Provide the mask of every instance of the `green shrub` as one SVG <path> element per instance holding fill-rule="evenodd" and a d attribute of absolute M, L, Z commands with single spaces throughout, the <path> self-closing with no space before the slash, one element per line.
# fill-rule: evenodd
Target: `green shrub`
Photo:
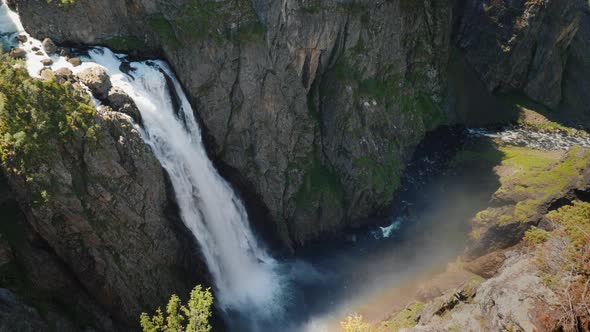
<path fill-rule="evenodd" d="M 526 231 L 524 238 L 524 240 L 527 244 L 532 245 L 537 245 L 546 242 L 549 238 L 551 234 L 550 232 L 538 228 L 533 226 L 533 227 Z"/>
<path fill-rule="evenodd" d="M 141 313 L 140 322 L 143 332 L 207 332 L 211 330 L 209 322 L 211 315 L 211 307 L 213 303 L 213 296 L 208 288 L 204 290 L 198 285 L 190 292 L 190 298 L 187 305 L 182 304 L 180 298 L 176 295 L 172 295 L 167 305 L 165 315 L 159 307 L 155 315 L 150 317 L 147 313 Z"/>
<path fill-rule="evenodd" d="M 5 167 L 9 167 L 18 172 L 23 172 L 39 163 L 50 160 L 57 148 L 55 143 L 66 143 L 71 141 L 73 135 L 80 135 L 90 137 L 94 136 L 96 128 L 92 125 L 95 111 L 87 96 L 68 85 L 60 84 L 54 81 L 44 81 L 30 77 L 24 68 L 14 68 L 15 62 L 5 55 L 0 55 L 0 161 Z"/>
<path fill-rule="evenodd" d="M 54 2 L 57 2 L 59 6 L 72 5 L 74 4 L 76 0 L 58 0 Z M 53 0 L 47 0 L 47 3 L 51 3 L 55 1 Z"/>
<path fill-rule="evenodd" d="M 565 206 L 556 211 L 553 211 L 548 214 L 550 221 L 558 225 L 569 237 L 576 248 L 583 248 L 590 245 L 590 203 L 576 201 L 571 205 Z"/>
<path fill-rule="evenodd" d="M 362 315 L 356 313 L 346 317 L 344 321 L 340 322 L 341 327 L 344 332 L 368 332 L 372 329 L 370 324 L 364 321 Z"/>

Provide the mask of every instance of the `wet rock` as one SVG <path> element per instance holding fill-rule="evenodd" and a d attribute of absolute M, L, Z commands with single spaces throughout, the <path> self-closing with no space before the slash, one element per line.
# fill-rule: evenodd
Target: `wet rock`
<path fill-rule="evenodd" d="M 67 81 L 71 81 L 73 78 L 73 74 L 71 70 L 67 68 L 63 67 L 65 68 L 60 68 L 54 71 L 54 72 L 57 82 L 61 83 L 65 83 Z"/>
<path fill-rule="evenodd" d="M 28 38 L 27 36 L 23 34 L 20 34 L 16 36 L 16 38 L 19 42 L 23 43 L 27 42 Z"/>
<path fill-rule="evenodd" d="M 26 52 L 24 49 L 20 48 L 14 48 L 10 50 L 9 55 L 11 57 L 15 59 L 25 59 L 26 57 Z"/>
<path fill-rule="evenodd" d="M 42 59 L 41 62 L 44 66 L 51 66 L 53 64 L 53 60 L 49 58 L 45 58 L 47 59 Z"/>
<path fill-rule="evenodd" d="M 36 47 L 32 47 L 32 51 L 35 52 L 40 51 L 40 48 L 39 48 L 35 46 Z"/>
<path fill-rule="evenodd" d="M 77 74 L 80 81 L 87 86 L 95 97 L 101 100 L 107 99 L 110 90 L 112 86 L 110 79 L 105 69 L 101 67 L 96 66 L 91 68 L 86 69 Z"/>
<path fill-rule="evenodd" d="M 67 60 L 67 61 L 75 67 L 80 66 L 82 62 L 81 61 L 79 58 L 75 57 Z"/>
<path fill-rule="evenodd" d="M 137 123 L 141 124 L 142 122 L 141 115 L 134 101 L 121 89 L 117 87 L 114 87 L 109 90 L 107 101 L 111 104 L 109 105 L 115 109 L 115 110 L 128 115 Z"/>
<path fill-rule="evenodd" d="M 61 48 L 59 51 L 59 55 L 63 57 L 70 57 L 71 54 L 69 50 L 65 48 Z"/>
<path fill-rule="evenodd" d="M 57 51 L 57 47 L 54 43 L 50 38 L 45 38 L 42 43 L 43 48 L 46 53 L 51 54 L 56 52 Z"/>
<path fill-rule="evenodd" d="M 42 56 L 45 54 L 41 51 L 38 51 L 34 54 L 38 56 Z"/>

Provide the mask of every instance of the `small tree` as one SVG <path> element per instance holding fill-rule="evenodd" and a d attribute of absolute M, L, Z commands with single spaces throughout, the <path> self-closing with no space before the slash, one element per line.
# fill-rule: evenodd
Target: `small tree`
<path fill-rule="evenodd" d="M 211 316 L 211 307 L 213 303 L 213 296 L 209 288 L 204 290 L 199 284 L 190 292 L 190 298 L 187 305 L 182 304 L 180 298 L 176 295 L 172 295 L 167 305 L 165 316 L 160 308 L 157 309 L 155 315 L 151 317 L 145 313 L 141 313 L 140 322 L 143 332 L 208 332 L 212 330 L 208 320 Z"/>
<path fill-rule="evenodd" d="M 361 315 L 357 313 L 346 316 L 344 321 L 340 322 L 341 327 L 344 332 L 369 332 L 371 328 L 370 324 L 366 323 Z"/>

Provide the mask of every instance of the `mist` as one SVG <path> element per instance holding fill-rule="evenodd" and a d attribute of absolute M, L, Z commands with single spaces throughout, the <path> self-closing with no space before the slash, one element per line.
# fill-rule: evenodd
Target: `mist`
<path fill-rule="evenodd" d="M 450 263 L 454 262 L 464 249 L 470 228 L 469 223 L 476 213 L 486 207 L 490 196 L 498 188 L 498 181 L 491 167 L 476 166 L 456 172 L 448 170 L 448 163 L 469 137 L 465 132 L 456 128 L 447 128 L 430 136 L 424 144 L 428 149 L 419 148 L 413 160 L 409 165 L 402 186 L 402 190 L 387 216 L 373 221 L 380 226 L 359 230 L 350 234 L 348 238 L 355 241 L 330 241 L 312 245 L 301 253 L 294 262 L 284 262 L 289 267 L 294 286 L 290 289 L 292 297 L 287 305 L 290 317 L 283 321 L 282 329 L 290 329 L 294 331 L 333 331 L 339 329 L 339 322 L 352 313 L 360 313 L 367 321 L 376 322 L 386 319 L 391 312 L 416 298 L 416 293 L 426 296 L 437 296 L 439 291 L 436 285 L 423 284 L 426 280 L 447 269 Z M 448 273 L 439 283 L 452 286 L 465 271 Z M 441 142 L 440 135 L 449 136 L 445 140 L 447 146 L 438 146 L 433 141 Z"/>

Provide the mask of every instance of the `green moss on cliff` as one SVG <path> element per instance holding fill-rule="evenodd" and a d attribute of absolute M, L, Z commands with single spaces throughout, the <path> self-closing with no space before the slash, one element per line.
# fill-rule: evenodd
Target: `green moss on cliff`
<path fill-rule="evenodd" d="M 175 34 L 174 29 L 170 21 L 168 21 L 163 15 L 159 14 L 154 16 L 149 19 L 149 24 L 153 30 L 157 33 L 162 41 L 172 46 L 179 46 L 180 43 Z"/>
<path fill-rule="evenodd" d="M 18 172 L 23 172 L 49 158 L 56 149 L 55 143 L 68 143 L 74 135 L 83 135 L 94 136 L 93 118 L 96 113 L 87 96 L 75 90 L 71 86 L 59 84 L 54 81 L 43 81 L 29 77 L 25 69 L 14 68 L 14 62 L 4 55 L 0 55 L 0 160 L 4 166 Z"/>
<path fill-rule="evenodd" d="M 372 99 L 385 106 L 386 111 L 391 112 L 398 110 L 402 112 L 415 115 L 416 121 L 421 122 L 422 126 L 426 131 L 431 130 L 445 122 L 446 118 L 440 101 L 436 101 L 434 96 L 430 95 L 426 89 L 420 86 L 427 80 L 421 73 L 423 69 L 417 68 L 403 76 L 398 69 L 390 68 L 380 76 L 366 77 L 354 64 L 352 59 L 358 55 L 353 55 L 341 58 L 334 67 L 335 76 L 338 80 L 354 89 L 357 103 L 364 99 Z M 357 50 L 353 49 L 352 53 L 356 54 Z"/>
<path fill-rule="evenodd" d="M 312 207 L 320 201 L 332 207 L 337 207 L 342 204 L 344 197 L 344 192 L 340 178 L 336 172 L 322 164 L 317 152 L 313 152 L 307 163 L 304 167 L 305 173 L 303 184 L 295 196 L 295 201 L 298 207 L 303 208 L 307 208 Z"/>
<path fill-rule="evenodd" d="M 392 149 L 384 163 L 379 162 L 369 157 L 362 157 L 354 160 L 355 167 L 364 170 L 362 174 L 366 177 L 366 181 L 370 186 L 371 190 L 380 194 L 380 198 L 376 204 L 381 205 L 386 204 L 392 200 L 394 194 L 400 186 L 400 180 L 403 168 L 403 163 L 397 154 L 396 149 Z"/>
<path fill-rule="evenodd" d="M 152 27 L 161 37 L 163 41 L 175 46 L 185 43 L 190 43 L 208 38 L 218 42 L 229 41 L 239 43 L 244 43 L 263 39 L 266 28 L 259 20 L 254 11 L 251 2 L 247 0 L 224 0 L 220 1 L 202 0 L 189 0 L 181 7 L 171 7 L 171 13 L 155 15 L 151 20 Z"/>
<path fill-rule="evenodd" d="M 116 37 L 111 37 L 104 40 L 103 43 L 108 47 L 116 51 L 127 52 L 141 50 L 145 49 L 146 46 L 144 42 L 137 38 L 133 36 L 114 36 Z"/>
<path fill-rule="evenodd" d="M 414 327 L 418 322 L 420 318 L 420 313 L 426 304 L 421 302 L 417 302 L 408 306 L 403 310 L 397 314 L 391 319 L 383 323 L 381 327 L 388 331 L 395 332 L 405 329 Z"/>

